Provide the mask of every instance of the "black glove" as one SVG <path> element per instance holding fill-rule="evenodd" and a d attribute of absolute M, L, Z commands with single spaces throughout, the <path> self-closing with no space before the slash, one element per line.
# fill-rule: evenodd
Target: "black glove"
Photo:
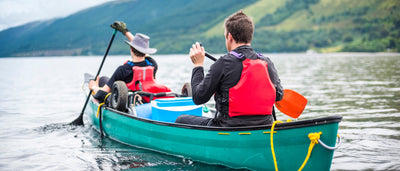
<path fill-rule="evenodd" d="M 125 23 L 120 21 L 113 21 L 115 22 L 111 25 L 110 26 L 115 29 L 119 31 L 123 34 L 125 35 L 125 33 L 129 31 L 127 28 Z"/>

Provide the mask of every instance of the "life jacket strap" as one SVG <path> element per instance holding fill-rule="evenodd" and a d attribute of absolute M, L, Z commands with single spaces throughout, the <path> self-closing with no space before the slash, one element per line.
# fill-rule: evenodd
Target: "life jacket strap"
<path fill-rule="evenodd" d="M 134 66 L 134 63 L 133 62 L 128 60 L 128 61 L 125 62 L 125 64 L 127 64 L 132 67 Z M 147 65 L 150 66 L 155 66 L 147 59 L 145 59 Z"/>
<path fill-rule="evenodd" d="M 245 56 L 243 54 L 239 53 L 236 52 L 232 50 L 230 53 L 229 51 L 229 53 L 239 59 L 241 59 Z"/>

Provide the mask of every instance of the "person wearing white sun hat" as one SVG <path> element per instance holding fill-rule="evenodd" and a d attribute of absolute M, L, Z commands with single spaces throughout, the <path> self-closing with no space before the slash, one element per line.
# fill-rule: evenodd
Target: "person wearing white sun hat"
<path fill-rule="evenodd" d="M 110 78 L 104 76 L 95 80 L 89 81 L 89 88 L 94 92 L 94 96 L 98 101 L 102 102 L 107 94 L 110 92 L 113 85 L 115 81 L 123 81 L 127 84 L 128 88 L 135 91 L 135 82 L 138 80 L 134 80 L 134 74 L 135 68 L 139 67 L 148 68 L 152 70 L 153 76 L 154 77 L 150 79 L 154 79 L 158 68 L 158 66 L 155 60 L 148 55 L 153 54 L 157 52 L 157 49 L 153 48 L 150 48 L 150 37 L 144 34 L 140 33 L 136 33 L 135 36 L 128 30 L 125 23 L 120 21 L 116 21 L 110 26 L 119 31 L 129 39 L 124 41 L 129 45 L 130 49 L 131 60 L 128 61 L 118 67 Z M 168 87 L 163 86 L 163 91 L 170 91 Z M 135 72 L 141 72 L 140 70 Z"/>

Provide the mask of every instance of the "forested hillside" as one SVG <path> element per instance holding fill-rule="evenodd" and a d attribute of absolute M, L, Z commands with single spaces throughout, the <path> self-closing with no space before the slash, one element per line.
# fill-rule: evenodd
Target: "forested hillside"
<path fill-rule="evenodd" d="M 9 29 L 0 32 L 0 56 L 41 56 L 64 55 L 96 55 L 103 54 L 113 31 L 109 26 L 113 21 L 118 20 L 126 22 L 130 31 L 145 33 L 151 37 L 151 46 L 157 48 L 159 54 L 178 53 L 187 53 L 192 43 L 196 41 L 201 41 L 209 52 L 222 53 L 226 51 L 223 33 L 223 22 L 226 17 L 241 9 L 254 19 L 256 30 L 252 45 L 259 52 L 303 52 L 311 49 L 320 52 L 356 51 L 363 52 L 381 52 L 385 51 L 400 52 L 400 1 L 396 0 L 256 0 L 190 0 L 150 0 L 124 0 L 111 2 L 76 13 L 67 17 L 45 21 L 40 21 Z M 109 54 L 129 54 L 127 46 L 123 41 L 125 37 L 118 33 Z"/>

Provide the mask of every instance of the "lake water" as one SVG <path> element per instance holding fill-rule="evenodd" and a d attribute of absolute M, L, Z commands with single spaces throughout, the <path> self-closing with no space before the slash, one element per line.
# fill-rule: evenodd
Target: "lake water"
<path fill-rule="evenodd" d="M 129 146 L 104 138 L 88 124 L 83 127 L 64 126 L 77 117 L 82 109 L 86 93 L 82 90 L 83 76 L 85 72 L 95 74 L 103 56 L 95 57 L 41 57 L 19 58 L 0 58 L 0 170 L 123 170 L 127 169 L 138 170 L 231 170 L 225 167 L 205 164 Z M 339 115 L 344 116 L 339 129 L 339 134 L 343 139 L 341 147 L 335 151 L 331 170 L 400 170 L 400 54 L 374 53 L 338 53 L 336 54 L 265 54 L 273 60 L 281 78 L 284 88 L 295 90 L 305 96 L 309 102 L 299 120 L 324 116 Z M 156 81 L 168 85 L 174 92 L 180 92 L 182 85 L 190 80 L 192 65 L 187 55 L 154 55 L 159 65 Z M 101 74 L 110 76 L 117 66 L 129 59 L 125 56 L 108 56 Z M 278 111 L 278 120 L 285 120 L 289 118 Z M 206 59 L 206 69 L 212 62 Z"/>

